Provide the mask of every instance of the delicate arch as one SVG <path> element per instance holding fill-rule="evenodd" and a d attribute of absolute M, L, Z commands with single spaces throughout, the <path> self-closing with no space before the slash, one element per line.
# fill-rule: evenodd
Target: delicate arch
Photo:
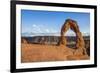
<path fill-rule="evenodd" d="M 74 33 L 75 31 L 76 37 L 76 48 L 78 49 L 82 49 L 86 55 L 86 52 L 84 40 L 82 36 L 82 34 L 79 29 L 79 27 L 76 21 L 71 19 L 67 19 L 63 25 L 61 29 L 61 35 L 59 45 L 65 45 L 66 46 L 67 45 L 67 41 L 65 35 L 65 34 L 70 28 Z"/>

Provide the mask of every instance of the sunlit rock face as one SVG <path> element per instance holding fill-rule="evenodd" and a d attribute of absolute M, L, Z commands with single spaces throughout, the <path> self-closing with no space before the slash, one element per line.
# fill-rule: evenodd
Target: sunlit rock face
<path fill-rule="evenodd" d="M 67 41 L 65 35 L 65 34 L 70 28 L 74 33 L 75 31 L 76 37 L 76 44 L 75 48 L 76 48 L 75 54 L 88 54 L 86 52 L 84 40 L 82 36 L 82 33 L 81 33 L 78 25 L 76 21 L 71 19 L 67 19 L 63 25 L 61 29 L 61 35 L 60 39 L 59 44 L 60 45 L 66 46 L 67 45 Z"/>

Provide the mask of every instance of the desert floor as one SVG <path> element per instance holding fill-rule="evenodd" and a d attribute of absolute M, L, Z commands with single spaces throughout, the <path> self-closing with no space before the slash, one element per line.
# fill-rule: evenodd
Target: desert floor
<path fill-rule="evenodd" d="M 21 52 L 21 61 L 22 63 L 31 62 L 38 62 L 53 61 L 58 61 L 73 60 L 85 60 L 90 58 L 86 55 L 82 55 L 78 54 L 76 55 L 72 54 L 76 51 L 73 49 L 69 48 L 65 46 L 61 46 L 49 45 L 36 44 L 32 44 L 22 43 Z"/>

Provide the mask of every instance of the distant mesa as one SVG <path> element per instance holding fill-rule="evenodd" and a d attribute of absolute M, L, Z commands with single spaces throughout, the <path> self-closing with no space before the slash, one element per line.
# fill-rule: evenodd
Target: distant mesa
<path fill-rule="evenodd" d="M 50 33 L 39 33 L 29 32 L 20 33 L 22 34 L 22 37 L 28 37 L 41 36 L 60 36 L 60 32 Z M 67 33 L 67 36 L 77 36 L 73 33 Z M 90 36 L 90 33 L 82 33 L 83 36 Z"/>

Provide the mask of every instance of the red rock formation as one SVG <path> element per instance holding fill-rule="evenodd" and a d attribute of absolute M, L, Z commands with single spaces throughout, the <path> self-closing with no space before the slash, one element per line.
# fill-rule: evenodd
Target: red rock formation
<path fill-rule="evenodd" d="M 21 42 L 25 44 L 26 43 L 27 44 L 28 43 L 26 39 L 22 38 Z"/>
<path fill-rule="evenodd" d="M 76 48 L 75 55 L 80 54 L 88 54 L 86 52 L 84 40 L 82 36 L 82 34 L 79 29 L 77 22 L 71 19 L 67 19 L 61 29 L 61 35 L 59 45 L 63 45 L 66 46 L 67 45 L 67 41 L 65 37 L 65 33 L 70 29 L 74 32 L 75 32 L 76 36 Z"/>

